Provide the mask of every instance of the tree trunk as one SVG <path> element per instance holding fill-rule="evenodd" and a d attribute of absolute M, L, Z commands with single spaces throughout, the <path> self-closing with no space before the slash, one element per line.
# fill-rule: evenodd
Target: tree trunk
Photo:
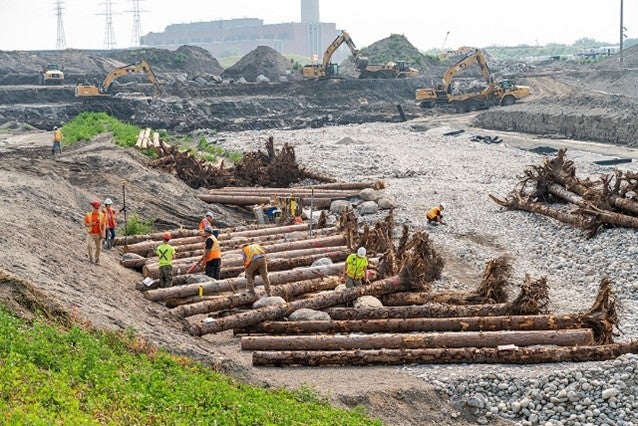
<path fill-rule="evenodd" d="M 223 195 L 219 195 L 201 194 L 197 196 L 203 201 L 212 204 L 227 204 L 241 206 L 266 205 L 271 204 L 271 197 L 265 196 L 261 196 Z M 314 198 L 314 206 L 319 209 L 329 208 L 331 202 L 331 198 Z M 304 205 L 309 204 L 310 200 L 304 199 Z"/>
<path fill-rule="evenodd" d="M 255 333 L 282 334 L 317 333 L 351 333 L 358 332 L 367 333 L 390 332 L 442 332 L 520 330 L 551 330 L 585 328 L 593 328 L 596 322 L 594 318 L 582 313 L 577 314 L 555 315 L 532 315 L 510 316 L 428 318 L 402 318 L 322 321 L 291 321 L 269 322 L 254 326 L 245 331 Z"/>
<path fill-rule="evenodd" d="M 638 353 L 638 342 L 591 346 L 518 348 L 514 350 L 500 350 L 496 348 L 444 348 L 410 349 L 357 350 L 343 351 L 297 351 L 275 352 L 258 351 L 253 353 L 253 366 L 283 366 L 292 365 L 315 366 L 340 365 L 349 366 L 388 365 L 413 364 L 436 364 L 459 363 L 500 364 L 524 364 L 598 361 L 614 359 L 626 353 Z"/>
<path fill-rule="evenodd" d="M 205 295 L 210 295 L 218 293 L 231 291 L 235 292 L 238 290 L 246 288 L 246 279 L 243 277 L 216 281 L 212 280 L 202 283 L 188 284 L 176 287 L 164 288 L 146 291 L 144 295 L 148 300 L 159 301 L 198 295 L 201 286 Z M 268 275 L 271 286 L 286 283 L 341 274 L 344 268 L 344 263 L 337 263 L 335 264 L 298 269 L 296 270 L 273 272 Z M 255 285 L 262 285 L 261 276 L 255 277 Z"/>
<path fill-rule="evenodd" d="M 632 200 L 618 196 L 614 195 L 609 197 L 610 204 L 617 208 L 633 213 L 638 215 L 638 203 Z"/>
<path fill-rule="evenodd" d="M 492 200 L 498 204 L 509 209 L 517 209 L 543 215 L 553 218 L 561 222 L 583 229 L 588 229 L 591 225 L 591 220 L 580 215 L 566 213 L 552 208 L 540 203 L 536 203 L 524 200 L 519 196 L 513 197 L 507 200 L 502 200 L 492 195 L 489 195 Z"/>
<path fill-rule="evenodd" d="M 382 296 L 384 297 L 381 300 L 384 306 L 396 306 L 423 305 L 427 303 L 442 303 L 454 305 L 460 305 L 487 304 L 489 301 L 481 300 L 477 300 L 477 295 L 473 292 L 442 293 L 422 292 L 402 292 Z"/>
<path fill-rule="evenodd" d="M 124 245 L 124 239 L 126 238 L 128 244 L 133 244 L 149 240 L 161 241 L 165 232 L 169 232 L 174 240 L 178 238 L 197 236 L 199 232 L 197 229 L 176 229 L 166 231 L 147 234 L 131 235 L 125 237 L 121 236 L 116 237 L 114 241 L 114 245 Z M 219 233 L 231 233 L 235 232 L 259 229 L 270 227 L 274 227 L 277 225 L 257 225 L 246 225 L 233 227 L 221 228 Z"/>
<path fill-rule="evenodd" d="M 312 190 L 309 188 L 277 188 L 237 187 L 235 188 L 228 188 L 212 189 L 208 191 L 208 195 L 239 195 L 244 196 L 248 195 L 253 196 L 286 197 L 291 195 L 297 198 L 310 198 L 312 194 L 316 198 L 347 198 L 354 197 L 359 195 L 359 190 L 320 189 Z"/>
<path fill-rule="evenodd" d="M 323 184 L 313 185 L 313 188 L 318 189 L 336 189 L 340 190 L 359 189 L 372 188 L 378 190 L 386 188 L 386 183 L 382 180 L 375 181 L 354 182 L 336 183 L 329 183 Z"/>
<path fill-rule="evenodd" d="M 428 303 L 428 304 L 409 306 L 394 306 L 375 308 L 329 308 L 327 312 L 333 320 L 364 320 L 398 318 L 420 318 L 463 317 L 486 316 L 504 316 L 512 314 L 510 304 L 506 303 L 498 304 L 466 305 L 452 305 L 436 303 Z M 527 312 L 527 314 L 536 314 L 539 312 Z"/>
<path fill-rule="evenodd" d="M 299 300 L 284 304 L 265 307 L 238 314 L 216 319 L 208 319 L 208 321 L 191 324 L 188 330 L 190 334 L 198 336 L 230 329 L 248 327 L 266 320 L 274 320 L 284 317 L 301 308 L 316 309 L 321 309 L 332 306 L 345 304 L 363 295 L 378 295 L 402 289 L 397 276 L 367 285 L 341 291 L 334 291 L 307 299 Z"/>
<path fill-rule="evenodd" d="M 469 347 L 482 348 L 513 344 L 519 346 L 549 345 L 564 346 L 588 346 L 593 344 L 593 334 L 591 329 L 576 329 L 576 330 L 536 331 L 513 331 L 430 333 L 408 334 L 384 334 L 362 335 L 353 334 L 341 335 L 281 336 L 245 336 L 241 338 L 241 350 L 278 351 L 286 351 L 295 350 L 328 351 L 362 349 L 410 349 L 433 348 L 456 348 Z"/>
<path fill-rule="evenodd" d="M 189 302 L 172 310 L 171 313 L 179 318 L 183 318 L 199 314 L 206 314 L 211 312 L 243 306 L 251 304 L 258 300 L 258 296 L 254 295 L 251 296 L 247 293 L 240 293 L 227 296 L 217 296 L 201 301 L 196 300 L 197 296 L 192 299 L 195 303 Z M 274 286 L 271 290 L 273 296 L 279 296 L 287 300 L 302 294 L 326 290 L 332 290 L 339 284 L 339 280 L 332 278 L 319 278 Z"/>
<path fill-rule="evenodd" d="M 590 204 L 585 201 L 580 195 L 576 194 L 557 184 L 550 184 L 547 189 L 550 193 L 568 202 L 576 205 L 580 207 L 590 207 Z"/>

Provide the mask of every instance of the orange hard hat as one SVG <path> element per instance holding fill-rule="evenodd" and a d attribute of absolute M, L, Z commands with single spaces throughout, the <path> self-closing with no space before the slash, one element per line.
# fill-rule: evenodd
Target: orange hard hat
<path fill-rule="evenodd" d="M 163 234 L 163 239 L 166 240 L 170 240 L 171 238 L 171 234 L 167 232 Z"/>
<path fill-rule="evenodd" d="M 99 208 L 101 205 L 102 204 L 98 201 L 93 201 L 89 204 L 95 208 Z"/>

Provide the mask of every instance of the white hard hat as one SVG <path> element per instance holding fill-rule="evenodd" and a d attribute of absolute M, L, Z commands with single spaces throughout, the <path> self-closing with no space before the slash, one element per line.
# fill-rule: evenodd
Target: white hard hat
<path fill-rule="evenodd" d="M 357 251 L 357 255 L 360 257 L 365 257 L 366 255 L 366 251 L 365 247 L 360 247 Z"/>
<path fill-rule="evenodd" d="M 214 217 L 213 213 L 209 211 L 209 212 L 206 213 L 206 216 L 210 216 L 211 218 Z"/>
<path fill-rule="evenodd" d="M 105 206 L 106 205 L 110 205 L 113 204 L 111 199 L 110 198 L 106 198 L 104 201 Z"/>
<path fill-rule="evenodd" d="M 439 204 L 440 207 L 444 209 L 446 208 L 446 204 L 442 202 Z"/>

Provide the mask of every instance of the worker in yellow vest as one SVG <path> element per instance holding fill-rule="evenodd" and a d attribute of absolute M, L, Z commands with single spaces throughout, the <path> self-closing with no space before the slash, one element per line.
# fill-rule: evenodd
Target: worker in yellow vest
<path fill-rule="evenodd" d="M 221 251 L 219 242 L 217 238 L 219 234 L 219 230 L 214 230 L 210 227 L 205 227 L 204 230 L 205 239 L 204 246 L 204 253 L 199 263 L 205 267 L 205 274 L 210 277 L 216 280 L 221 279 Z"/>
<path fill-rule="evenodd" d="M 259 244 L 244 244 L 242 247 L 242 253 L 244 264 L 245 275 L 247 282 L 247 292 L 254 294 L 254 276 L 258 274 L 261 276 L 267 295 L 271 297 L 270 283 L 268 277 L 267 261 L 265 252 Z"/>
<path fill-rule="evenodd" d="M 175 253 L 175 248 L 170 245 L 171 234 L 167 232 L 163 234 L 163 243 L 155 250 L 159 258 L 159 268 L 160 288 L 172 287 L 173 271 L 172 263 Z"/>
<path fill-rule="evenodd" d="M 87 244 L 89 260 L 94 263 L 99 265 L 102 242 L 105 236 L 106 224 L 105 216 L 100 210 L 101 203 L 98 201 L 92 201 L 91 204 L 93 210 L 85 215 L 84 220 L 84 225 L 88 232 Z"/>
<path fill-rule="evenodd" d="M 54 155 L 56 150 L 56 148 L 61 155 L 61 147 L 62 133 L 60 129 L 56 126 L 53 129 L 53 142 L 52 155 Z"/>
<path fill-rule="evenodd" d="M 347 257 L 344 269 L 344 279 L 347 288 L 361 286 L 363 282 L 367 283 L 367 272 L 368 260 L 366 257 L 366 251 L 365 247 L 359 247 L 356 253 L 352 253 Z"/>
<path fill-rule="evenodd" d="M 445 203 L 440 203 L 439 205 L 432 208 L 426 212 L 426 217 L 428 221 L 428 224 L 436 225 L 440 224 L 445 225 L 442 219 L 442 213 L 445 208 Z"/>

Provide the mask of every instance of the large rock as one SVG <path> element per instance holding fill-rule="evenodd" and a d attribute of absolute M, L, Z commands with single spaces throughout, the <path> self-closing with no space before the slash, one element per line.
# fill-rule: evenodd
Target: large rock
<path fill-rule="evenodd" d="M 326 312 L 305 308 L 302 308 L 295 311 L 289 315 L 288 319 L 292 321 L 318 321 L 331 320 L 330 315 Z"/>
<path fill-rule="evenodd" d="M 330 206 L 330 212 L 334 213 L 341 214 L 347 211 L 348 210 L 352 210 L 352 206 L 351 203 L 345 200 L 333 200 Z"/>
<path fill-rule="evenodd" d="M 376 202 L 372 201 L 366 201 L 362 203 L 358 207 L 360 215 L 374 214 L 378 212 L 379 208 L 379 207 Z"/>
<path fill-rule="evenodd" d="M 395 198 L 389 195 L 382 195 L 377 201 L 378 207 L 381 209 L 391 209 L 396 207 L 397 205 Z"/>
<path fill-rule="evenodd" d="M 333 264 L 333 261 L 329 258 L 322 258 L 315 260 L 311 265 L 311 267 L 320 266 L 324 266 Z"/>
<path fill-rule="evenodd" d="M 286 300 L 279 296 L 273 296 L 271 297 L 264 297 L 258 300 L 252 305 L 254 309 L 258 308 L 277 305 L 282 304 L 286 304 Z M 257 288 L 256 292 L 259 296 L 260 294 Z"/>
<path fill-rule="evenodd" d="M 376 201 L 379 199 L 379 195 L 378 191 L 377 191 L 372 188 L 363 188 L 359 193 L 359 195 L 363 200 L 368 201 Z"/>
<path fill-rule="evenodd" d="M 365 295 L 367 296 L 362 296 L 356 299 L 354 303 L 353 302 L 353 307 L 358 308 L 377 308 L 384 307 L 380 300 L 373 296 Z"/>

